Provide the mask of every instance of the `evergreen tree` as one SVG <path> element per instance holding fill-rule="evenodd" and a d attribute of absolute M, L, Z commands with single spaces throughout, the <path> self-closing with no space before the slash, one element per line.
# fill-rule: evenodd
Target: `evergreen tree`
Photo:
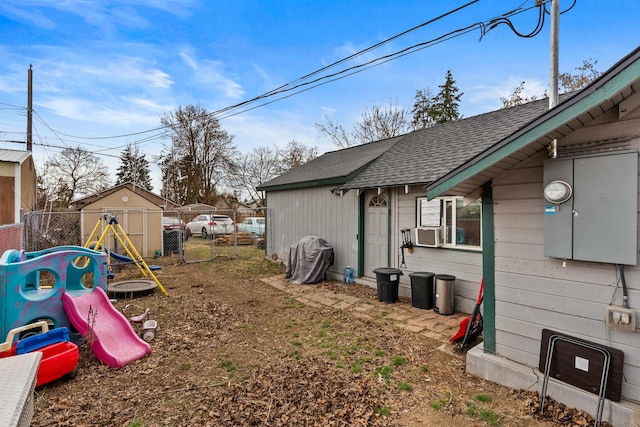
<path fill-rule="evenodd" d="M 147 190 L 152 190 L 149 164 L 143 153 L 140 153 L 139 146 L 128 143 L 125 149 L 120 156 L 120 165 L 116 174 L 116 185 L 130 182 Z"/>
<path fill-rule="evenodd" d="M 458 94 L 459 90 L 456 86 L 450 70 L 447 70 L 446 79 L 444 84 L 439 86 L 440 91 L 431 101 L 431 117 L 436 124 L 440 124 L 461 119 L 462 117 L 458 111 L 460 99 L 463 93 Z"/>
<path fill-rule="evenodd" d="M 413 117 L 411 126 L 413 130 L 424 129 L 433 126 L 435 122 L 432 116 L 432 96 L 429 87 L 421 90 L 417 90 L 414 98 L 414 102 L 412 112 Z"/>

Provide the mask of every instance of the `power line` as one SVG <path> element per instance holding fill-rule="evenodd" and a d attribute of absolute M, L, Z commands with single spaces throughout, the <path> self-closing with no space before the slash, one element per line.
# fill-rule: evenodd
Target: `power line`
<path fill-rule="evenodd" d="M 549 0 L 524 9 L 525 2 L 515 9 L 483 22 L 477 22 L 468 26 L 457 29 L 428 41 L 416 44 L 387 55 L 376 58 L 365 63 L 352 66 L 333 73 L 320 76 L 310 81 L 306 80 L 345 62 L 349 61 L 416 30 L 424 27 L 474 4 L 480 0 L 473 0 L 465 4 L 364 49 L 258 96 L 242 102 L 208 113 L 212 117 L 220 120 L 268 105 L 314 88 L 353 75 L 371 68 L 408 55 L 480 28 L 482 39 L 488 31 L 503 23 L 509 26 L 515 34 L 521 37 L 532 37 L 539 32 L 544 21 L 544 5 Z M 87 140 L 103 140 L 138 136 L 154 132 L 155 133 L 130 143 L 141 142 L 145 143 L 160 140 L 165 136 L 164 131 L 171 126 L 162 126 L 146 130 L 119 135 L 95 137 L 73 135 L 54 130 L 36 113 L 38 118 L 51 131 L 61 143 L 66 144 L 61 136 L 77 139 L 83 139 L 85 144 Z M 517 14 L 525 12 L 538 6 L 541 12 L 535 30 L 528 34 L 523 34 L 517 31 L 509 19 Z M 250 107 L 248 105 L 279 95 L 284 95 L 275 99 Z M 110 150 L 119 147 L 107 147 L 95 145 L 94 146 Z"/>
<path fill-rule="evenodd" d="M 458 7 L 416 26 L 402 32 L 342 59 L 303 76 L 272 90 L 248 100 L 221 109 L 208 114 L 213 117 L 223 113 L 283 92 L 294 90 L 300 86 L 300 84 L 288 89 L 291 84 L 302 81 L 345 62 L 362 55 L 383 45 L 418 29 L 433 23 L 478 2 L 480 0 L 473 0 L 459 7 Z M 137 132 L 118 135 L 98 137 L 85 137 L 58 132 L 58 134 L 67 137 L 87 140 L 106 139 L 114 139 L 141 135 L 146 133 L 155 132 L 169 128 L 171 126 L 163 126 Z M 340 72 L 343 73 L 349 71 L 349 68 Z M 330 77 L 322 77 L 325 79 Z"/>

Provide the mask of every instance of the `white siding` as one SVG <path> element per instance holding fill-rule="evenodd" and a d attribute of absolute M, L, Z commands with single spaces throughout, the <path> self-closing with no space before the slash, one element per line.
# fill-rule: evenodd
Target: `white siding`
<path fill-rule="evenodd" d="M 270 192 L 267 196 L 268 217 L 267 222 L 267 251 L 270 256 L 275 253 L 282 260 L 287 261 L 290 247 L 304 237 L 313 235 L 324 239 L 333 246 L 335 255 L 335 263 L 328 271 L 341 274 L 344 267 L 348 265 L 356 268 L 358 260 L 357 252 L 358 248 L 358 198 L 355 191 L 350 191 L 341 196 L 334 194 L 330 191 L 332 187 L 320 187 Z"/>
<path fill-rule="evenodd" d="M 541 330 L 546 328 L 620 349 L 625 353 L 624 376 L 622 390 L 623 398 L 640 402 L 640 340 L 637 332 L 623 332 L 607 328 L 605 324 L 605 309 L 611 303 L 620 304 L 622 291 L 616 288 L 616 265 L 554 259 L 543 256 L 543 227 L 544 203 L 542 193 L 543 161 L 546 153 L 539 153 L 516 168 L 503 174 L 493 181 L 495 240 L 496 351 L 498 355 L 537 369 L 540 350 Z M 636 266 L 627 266 L 625 270 L 630 303 L 640 320 L 640 269 Z M 617 124 L 601 124 L 579 134 L 585 139 L 579 140 L 574 136 L 567 140 L 572 144 L 588 141 L 589 136 L 597 133 L 602 138 L 619 133 Z M 631 148 L 638 148 L 638 140 L 630 142 Z M 636 119 L 635 130 L 640 124 Z"/>

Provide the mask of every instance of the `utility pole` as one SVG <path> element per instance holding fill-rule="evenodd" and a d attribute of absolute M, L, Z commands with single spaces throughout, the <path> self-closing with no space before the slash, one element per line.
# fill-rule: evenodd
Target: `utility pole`
<path fill-rule="evenodd" d="M 558 72 L 559 30 L 559 4 L 560 0 L 551 0 L 550 49 L 550 68 L 549 109 L 551 109 L 558 104 Z"/>
<path fill-rule="evenodd" d="M 28 95 L 27 118 L 26 147 L 27 151 L 32 151 L 32 74 L 33 76 L 32 69 L 32 64 L 30 64 L 28 72 Z"/>

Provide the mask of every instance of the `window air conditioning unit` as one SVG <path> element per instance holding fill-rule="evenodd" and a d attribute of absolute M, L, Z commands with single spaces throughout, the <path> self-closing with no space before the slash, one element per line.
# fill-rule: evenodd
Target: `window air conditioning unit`
<path fill-rule="evenodd" d="M 415 228 L 415 246 L 435 247 L 439 247 L 443 245 L 443 227 L 425 227 L 421 228 Z"/>

